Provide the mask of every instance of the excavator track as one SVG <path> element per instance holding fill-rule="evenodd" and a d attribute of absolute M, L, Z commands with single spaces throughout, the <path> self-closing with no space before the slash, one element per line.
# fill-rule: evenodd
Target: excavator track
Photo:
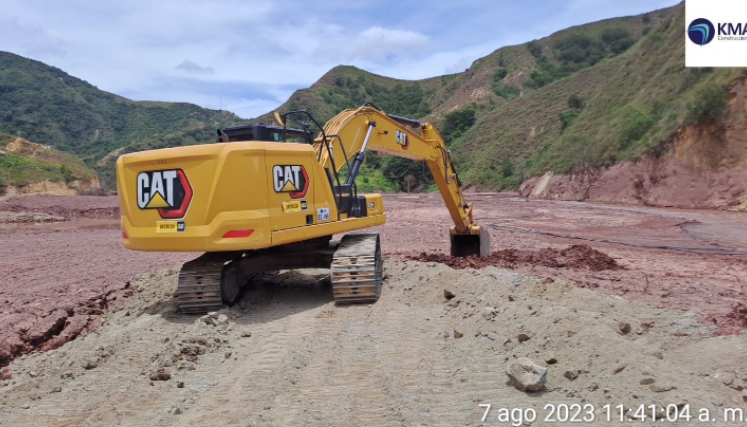
<path fill-rule="evenodd" d="M 333 257 L 330 276 L 334 301 L 340 303 L 367 303 L 377 301 L 381 295 L 383 272 L 383 266 L 378 233 L 361 233 L 359 234 L 348 234 L 343 237 Z"/>
<path fill-rule="evenodd" d="M 177 307 L 181 312 L 191 314 L 202 314 L 220 309 L 224 304 L 221 292 L 221 280 L 225 263 L 231 259 L 230 255 L 207 253 L 184 264 L 180 270 L 176 293 Z"/>

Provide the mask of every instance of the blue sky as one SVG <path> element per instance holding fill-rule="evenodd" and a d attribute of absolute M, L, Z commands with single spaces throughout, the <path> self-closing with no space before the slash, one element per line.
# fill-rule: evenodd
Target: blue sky
<path fill-rule="evenodd" d="M 252 0 L 129 0 L 118 2 L 95 0 L 0 0 L 0 49 L 45 62 L 106 90 L 136 100 L 191 102 L 208 108 L 229 110 L 249 119 L 278 107 L 296 89 L 308 87 L 331 68 L 338 64 L 354 65 L 378 74 L 405 79 L 416 79 L 463 71 L 475 60 L 503 46 L 526 42 L 568 27 L 607 18 L 639 14 L 679 3 L 671 0 L 613 0 L 519 1 L 473 0 L 430 2 L 399 0 L 356 2 L 346 0 L 288 1 Z"/>

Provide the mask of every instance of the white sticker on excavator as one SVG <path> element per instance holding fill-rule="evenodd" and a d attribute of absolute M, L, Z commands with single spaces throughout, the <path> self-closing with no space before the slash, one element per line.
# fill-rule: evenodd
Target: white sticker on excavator
<path fill-rule="evenodd" d="M 330 219 L 330 213 L 329 208 L 321 208 L 317 209 L 317 222 L 322 222 L 329 221 Z"/>

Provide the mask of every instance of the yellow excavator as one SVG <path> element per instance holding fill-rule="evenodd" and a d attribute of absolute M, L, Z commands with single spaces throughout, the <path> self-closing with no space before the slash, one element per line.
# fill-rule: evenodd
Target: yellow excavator
<path fill-rule="evenodd" d="M 332 236 L 383 224 L 386 218 L 381 194 L 357 194 L 356 179 L 368 149 L 427 163 L 454 223 L 450 230 L 452 256 L 487 256 L 490 245 L 488 232 L 473 220 L 473 205 L 465 202 L 451 156 L 438 132 L 431 124 L 386 113 L 369 103 L 357 109 L 345 110 L 321 127 L 308 112 L 302 110 L 274 115 L 276 125 L 257 125 L 218 129 L 217 143 L 137 152 L 120 156 L 116 165 L 123 243 L 131 250 L 171 252 L 205 252 L 202 256 L 184 264 L 180 270 L 176 294 L 177 305 L 183 313 L 204 313 L 235 303 L 244 287 L 252 281 L 280 270 L 310 268 L 329 268 L 333 298 L 338 303 L 376 302 L 381 294 L 383 266 L 378 232 L 358 232 L 344 235 L 339 241 L 332 241 Z M 303 129 L 287 127 L 287 120 L 304 117 Z M 312 121 L 322 131 L 315 138 L 310 129 Z"/>

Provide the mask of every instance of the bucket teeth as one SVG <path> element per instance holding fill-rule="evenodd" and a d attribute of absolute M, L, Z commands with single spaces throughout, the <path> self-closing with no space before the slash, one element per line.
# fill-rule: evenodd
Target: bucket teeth
<path fill-rule="evenodd" d="M 368 233 L 366 234 L 350 234 L 343 237 L 338 248 L 335 252 L 332 263 L 330 275 L 334 300 L 339 303 L 365 303 L 378 301 L 381 293 L 383 272 L 383 266 L 378 233 Z"/>

